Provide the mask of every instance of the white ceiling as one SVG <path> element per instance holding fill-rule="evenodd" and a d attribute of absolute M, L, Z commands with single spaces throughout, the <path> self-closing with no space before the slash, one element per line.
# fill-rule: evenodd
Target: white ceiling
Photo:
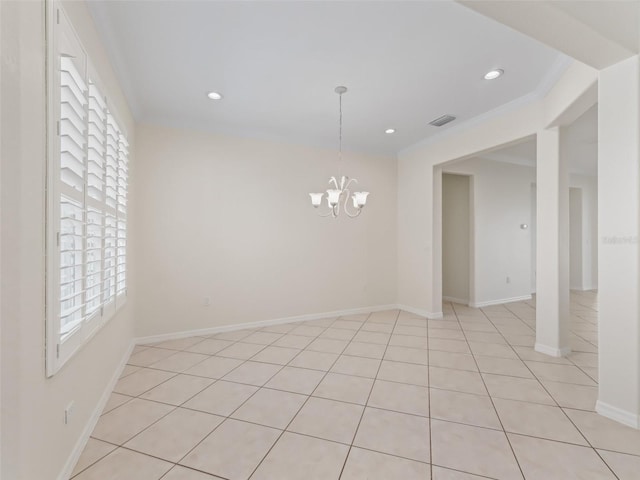
<path fill-rule="evenodd" d="M 562 1 L 545 1 L 552 7 L 558 9 L 575 18 L 596 31 L 605 38 L 611 39 L 631 52 L 638 52 L 640 45 L 640 6 L 637 0 L 613 1 L 573 0 L 564 0 Z"/>
<path fill-rule="evenodd" d="M 566 135 L 566 152 L 570 173 L 581 174 L 591 176 L 597 176 L 597 103 L 562 131 L 562 135 Z M 536 143 L 533 139 L 480 155 L 484 159 L 534 167 L 536 166 Z"/>
<path fill-rule="evenodd" d="M 389 155 L 495 108 L 548 87 L 568 64 L 568 58 L 528 37 L 453 2 L 317 2 L 115 1 L 91 0 L 90 8 L 137 121 L 332 147 L 337 144 L 337 95 L 332 91 L 336 85 L 346 85 L 350 91 L 343 97 L 345 149 Z M 459 118 L 447 126 L 438 128 L 427 124 L 445 113 Z M 506 75 L 495 81 L 484 81 L 483 74 L 493 68 L 504 68 Z M 221 91 L 225 99 L 217 102 L 206 99 L 207 91 Z M 394 136 L 382 133 L 389 126 L 398 129 Z"/>

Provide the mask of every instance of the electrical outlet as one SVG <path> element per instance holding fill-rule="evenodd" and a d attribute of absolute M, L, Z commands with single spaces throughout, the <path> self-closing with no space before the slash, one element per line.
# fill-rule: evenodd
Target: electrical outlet
<path fill-rule="evenodd" d="M 74 410 L 75 408 L 74 401 L 71 401 L 67 406 L 65 409 L 64 414 L 64 422 L 66 426 L 70 423 L 73 416 Z"/>
<path fill-rule="evenodd" d="M 509 284 L 510 282 L 511 281 L 509 276 L 507 276 L 506 279 L 506 283 Z"/>
<path fill-rule="evenodd" d="M 211 297 L 205 297 L 203 300 L 203 306 L 207 307 L 211 305 Z"/>

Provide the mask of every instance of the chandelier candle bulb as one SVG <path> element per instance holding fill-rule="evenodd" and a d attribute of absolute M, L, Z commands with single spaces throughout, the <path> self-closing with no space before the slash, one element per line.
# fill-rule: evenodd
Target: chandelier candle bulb
<path fill-rule="evenodd" d="M 320 206 L 322 201 L 322 197 L 324 196 L 324 193 L 310 193 L 311 201 L 312 201 L 312 205 L 316 208 Z"/>
<path fill-rule="evenodd" d="M 336 206 L 339 202 L 341 191 L 342 190 L 331 189 L 326 191 L 328 196 L 327 198 L 329 207 L 333 207 Z"/>
<path fill-rule="evenodd" d="M 355 192 L 353 198 L 355 207 L 360 208 L 364 207 L 366 203 L 367 197 L 369 194 L 369 192 Z"/>

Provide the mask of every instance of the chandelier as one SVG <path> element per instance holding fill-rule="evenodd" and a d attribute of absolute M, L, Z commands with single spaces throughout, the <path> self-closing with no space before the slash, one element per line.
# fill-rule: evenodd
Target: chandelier
<path fill-rule="evenodd" d="M 341 175 L 333 176 L 329 179 L 330 188 L 326 190 L 327 202 L 329 209 L 328 213 L 319 213 L 320 216 L 325 217 L 330 216 L 334 218 L 338 217 L 342 208 L 348 217 L 354 218 L 360 215 L 362 209 L 365 205 L 369 192 L 351 192 L 349 187 L 354 183 L 358 183 L 357 179 Z M 343 86 L 337 86 L 334 91 L 339 95 L 339 163 L 341 166 L 342 154 L 342 95 L 347 92 L 347 88 Z M 309 193 L 313 207 L 317 209 L 321 205 L 323 197 L 326 193 Z M 353 204 L 353 209 L 351 212 L 348 207 L 350 198 Z"/>

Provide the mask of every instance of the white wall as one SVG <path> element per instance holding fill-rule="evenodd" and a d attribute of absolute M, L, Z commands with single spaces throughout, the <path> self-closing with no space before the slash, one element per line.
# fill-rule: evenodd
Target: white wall
<path fill-rule="evenodd" d="M 530 295 L 531 261 L 531 229 L 520 229 L 521 224 L 529 224 L 531 216 L 531 185 L 535 180 L 535 168 L 498 162 L 479 158 L 467 160 L 446 165 L 446 172 L 467 174 L 473 176 L 473 193 L 475 236 L 474 258 L 475 286 L 475 304 L 479 305 L 507 300 Z"/>
<path fill-rule="evenodd" d="M 570 289 L 583 290 L 583 275 L 582 228 L 582 193 L 581 189 L 574 188 L 570 188 L 569 201 L 570 239 L 569 237 L 570 271 Z"/>
<path fill-rule="evenodd" d="M 570 187 L 580 189 L 582 198 L 582 230 L 581 234 L 582 240 L 581 250 L 582 254 L 582 289 L 587 290 L 594 290 L 598 289 L 598 178 L 593 176 L 570 174 Z"/>
<path fill-rule="evenodd" d="M 443 174 L 442 179 L 442 258 L 443 284 L 442 289 L 443 299 L 465 304 L 469 302 L 470 256 L 471 233 L 470 228 L 470 177 L 462 175 Z"/>
<path fill-rule="evenodd" d="M 578 174 L 569 174 L 570 189 L 580 191 L 581 201 L 581 231 L 579 236 L 581 242 L 577 249 L 574 244 L 570 245 L 571 262 L 581 262 L 580 268 L 576 267 L 571 274 L 572 278 L 570 281 L 572 289 L 581 290 L 598 290 L 598 196 L 597 177 Z M 535 234 L 536 224 L 535 211 L 533 209 L 531 222 L 532 248 L 531 272 L 535 274 L 536 256 L 536 238 Z M 532 208 L 535 209 L 536 186 L 532 185 Z M 535 292 L 535 275 L 532 274 L 532 291 Z M 579 251 L 579 259 L 573 256 Z"/>
<path fill-rule="evenodd" d="M 432 164 L 420 157 L 399 159 L 397 195 L 398 201 L 397 228 L 397 297 L 399 304 L 417 311 L 421 311 L 430 316 L 439 316 L 442 311 L 440 299 L 442 293 L 437 291 L 441 283 L 441 271 L 436 268 L 433 262 L 437 261 L 440 254 L 433 251 L 441 246 L 439 241 L 433 237 L 433 224 L 436 210 L 431 208 L 437 195 L 433 188 L 436 178 Z"/>
<path fill-rule="evenodd" d="M 343 161 L 343 173 L 359 179 L 361 188 L 372 192 L 360 218 L 320 218 L 310 204 L 309 192 L 326 190 L 329 176 L 337 174 L 336 151 L 304 147 L 151 126 L 140 126 L 137 133 L 136 159 L 139 179 L 136 213 L 138 233 L 135 243 L 137 281 L 135 286 L 137 334 L 143 336 L 347 309 L 396 303 L 396 160 L 388 158 L 345 154 Z M 205 297 L 211 297 L 211 306 L 203 306 Z"/>
<path fill-rule="evenodd" d="M 442 316 L 441 293 L 441 231 L 437 217 L 441 209 L 441 198 L 439 190 L 438 172 L 441 167 L 448 168 L 448 162 L 473 157 L 481 152 L 507 145 L 527 138 L 534 134 L 543 114 L 540 103 L 534 102 L 518 107 L 514 106 L 501 114 L 497 112 L 484 122 L 451 129 L 439 137 L 401 152 L 398 159 L 398 302 L 432 317 Z"/>
<path fill-rule="evenodd" d="M 531 211 L 529 227 L 531 242 L 531 250 L 530 254 L 531 262 L 531 293 L 535 295 L 536 291 L 537 273 L 536 269 L 537 247 L 537 188 L 535 184 L 531 184 Z"/>
<path fill-rule="evenodd" d="M 535 188 L 536 168 L 477 158 L 446 164 L 446 172 L 469 175 L 473 178 L 473 200 L 474 230 L 469 237 L 474 237 L 473 286 L 470 295 L 477 305 L 496 302 L 529 295 L 536 262 L 535 247 L 536 226 L 535 221 Z M 575 265 L 576 284 L 585 289 L 597 288 L 597 177 L 570 174 L 570 186 L 581 195 L 580 210 L 580 244 L 571 251 L 579 265 Z M 443 243 L 443 276 L 444 281 L 444 257 L 445 247 Z M 520 224 L 527 224 L 529 228 L 522 230 Z M 443 219 L 443 242 L 445 238 Z M 443 216 L 445 200 L 443 195 Z"/>
<path fill-rule="evenodd" d="M 1 349 L 2 385 L 1 478 L 9 480 L 54 480 L 60 473 L 128 347 L 132 336 L 132 304 L 128 305 L 52 378 L 45 379 L 44 247 L 45 243 L 45 100 L 44 1 L 0 2 L 1 88 L 1 176 L 1 237 L 1 298 L 2 340 Z M 133 125 L 124 101 L 97 37 L 84 3 L 69 2 L 67 10 L 94 62 L 118 107 L 123 122 L 133 137 Z M 74 418 L 69 426 L 63 424 L 63 410 L 71 400 L 75 401 Z"/>
<path fill-rule="evenodd" d="M 579 62 L 574 62 L 544 98 L 530 98 L 522 99 L 488 113 L 482 120 L 471 120 L 451 127 L 438 136 L 430 138 L 399 153 L 398 164 L 398 298 L 400 303 L 434 316 L 441 314 L 441 269 L 438 263 L 441 255 L 441 233 L 434 217 L 441 209 L 440 198 L 437 194 L 436 169 L 452 161 L 468 158 L 532 137 L 542 128 L 561 118 L 569 123 L 582 114 L 586 109 L 574 108 L 575 104 L 590 101 L 596 91 L 597 71 Z"/>
<path fill-rule="evenodd" d="M 598 150 L 599 288 L 599 397 L 596 411 L 640 429 L 640 254 L 638 245 L 640 232 L 640 57 L 636 56 L 600 71 L 599 83 L 598 124 Z"/>

